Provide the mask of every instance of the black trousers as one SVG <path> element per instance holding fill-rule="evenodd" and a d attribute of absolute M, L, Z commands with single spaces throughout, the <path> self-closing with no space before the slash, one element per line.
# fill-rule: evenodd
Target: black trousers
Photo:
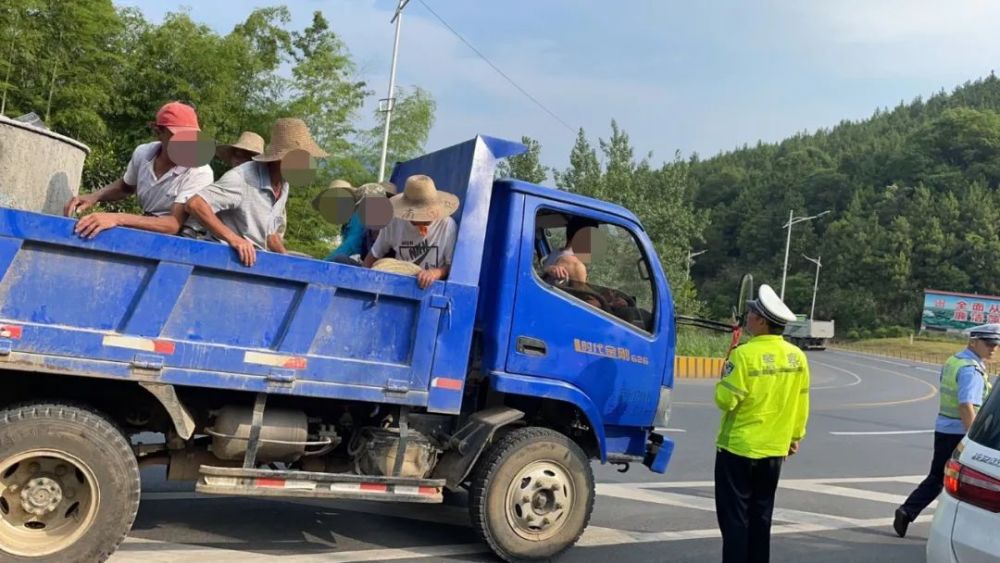
<path fill-rule="evenodd" d="M 955 449 L 965 436 L 961 434 L 951 434 L 935 432 L 934 437 L 934 448 L 932 461 L 929 474 L 909 496 L 905 502 L 900 508 L 912 521 L 932 502 L 939 496 L 943 487 L 944 467 Z"/>
<path fill-rule="evenodd" d="M 752 459 L 736 455 L 718 448 L 715 467 L 715 497 L 717 516 L 723 540 L 723 563 L 764 563 L 769 562 L 770 533 L 775 494 L 784 457 Z"/>

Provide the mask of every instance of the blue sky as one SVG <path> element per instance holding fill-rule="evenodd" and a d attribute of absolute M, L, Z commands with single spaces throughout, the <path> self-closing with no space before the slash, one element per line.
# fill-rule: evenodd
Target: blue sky
<path fill-rule="evenodd" d="M 759 140 L 776 141 L 795 133 L 833 126 L 843 119 L 864 119 L 878 107 L 891 107 L 989 74 L 1000 62 L 1000 2 L 981 0 L 780 0 L 695 2 L 672 0 L 509 0 L 501 3 L 476 0 L 423 0 L 511 77 L 574 128 L 583 127 L 592 141 L 608 135 L 612 118 L 630 135 L 638 155 L 652 152 L 655 163 L 671 159 L 675 151 L 705 157 Z M 441 148 L 481 133 L 513 139 L 526 134 L 542 142 L 544 163 L 565 169 L 575 135 L 519 93 L 447 30 L 416 0 L 406 7 L 396 83 L 420 86 L 431 92 L 439 107 L 427 149 Z M 194 19 L 226 34 L 257 6 L 284 4 L 291 10 L 295 30 L 307 25 L 313 11 L 321 9 L 352 52 L 359 76 L 382 98 L 387 88 L 393 35 L 390 19 L 396 0 L 224 0 L 176 2 L 172 0 L 115 0 L 116 4 L 138 6 L 151 21 L 160 21 L 165 13 L 187 7 Z M 369 120 L 370 107 L 360 119 Z"/>

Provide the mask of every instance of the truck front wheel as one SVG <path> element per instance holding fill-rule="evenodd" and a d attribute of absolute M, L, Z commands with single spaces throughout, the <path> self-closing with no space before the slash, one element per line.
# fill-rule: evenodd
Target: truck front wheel
<path fill-rule="evenodd" d="M 140 490 L 138 466 L 128 442 L 115 426 L 103 417 L 87 409 L 60 404 L 32 404 L 0 411 L 0 560 L 32 563 L 51 562 L 68 563 L 104 561 L 113 553 L 130 529 L 138 509 Z"/>
<path fill-rule="evenodd" d="M 513 431 L 491 446 L 477 465 L 471 484 L 469 506 L 473 524 L 482 538 L 498 556 L 506 561 L 525 561 L 550 559 L 572 546 L 579 538 L 589 522 L 595 496 L 593 475 L 588 457 L 578 445 L 567 437 L 548 428 L 530 427 Z"/>

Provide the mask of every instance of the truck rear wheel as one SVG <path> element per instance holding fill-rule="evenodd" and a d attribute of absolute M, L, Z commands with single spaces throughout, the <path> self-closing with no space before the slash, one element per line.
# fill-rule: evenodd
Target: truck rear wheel
<path fill-rule="evenodd" d="M 87 409 L 60 404 L 33 404 L 0 411 L 0 557 L 3 561 L 68 563 L 104 561 L 113 553 L 130 529 L 138 509 L 140 490 L 138 466 L 128 442 L 114 425 L 98 414 Z"/>
<path fill-rule="evenodd" d="M 487 449 L 473 476 L 469 497 L 470 512 L 473 524 L 483 539 L 500 558 L 510 562 L 550 559 L 572 546 L 579 538 L 589 522 L 595 496 L 593 475 L 588 457 L 578 445 L 567 437 L 548 428 L 533 427 L 514 430 Z"/>

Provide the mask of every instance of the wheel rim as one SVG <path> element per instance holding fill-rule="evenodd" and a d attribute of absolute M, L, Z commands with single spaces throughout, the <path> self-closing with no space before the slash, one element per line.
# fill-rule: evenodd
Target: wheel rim
<path fill-rule="evenodd" d="M 33 450 L 13 457 L 0 463 L 0 550 L 17 556 L 36 557 L 48 555 L 61 551 L 74 543 L 88 531 L 95 519 L 100 496 L 96 477 L 88 465 L 69 454 L 51 450 Z"/>
<path fill-rule="evenodd" d="M 549 460 L 534 462 L 523 468 L 511 482 L 507 490 L 506 515 L 509 525 L 522 538 L 532 541 L 544 541 L 557 534 L 566 521 L 575 497 L 573 481 L 568 470 L 559 463 Z"/>

